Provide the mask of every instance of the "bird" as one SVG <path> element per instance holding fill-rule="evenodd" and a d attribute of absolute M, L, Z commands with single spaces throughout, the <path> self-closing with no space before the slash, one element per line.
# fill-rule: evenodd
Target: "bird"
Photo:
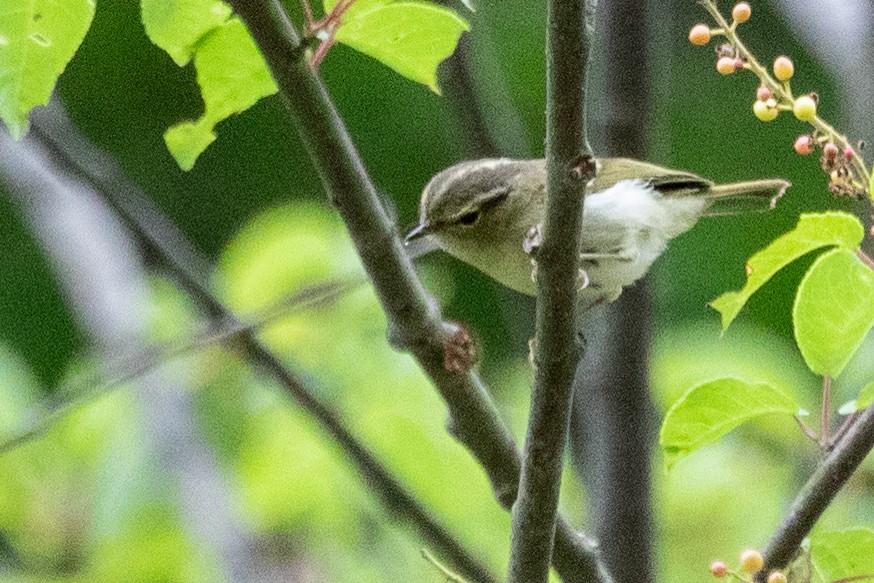
<path fill-rule="evenodd" d="M 627 158 L 600 158 L 595 160 L 596 174 L 586 187 L 580 248 L 580 304 L 585 307 L 616 300 L 624 289 L 644 276 L 672 240 L 690 229 L 703 217 L 772 209 L 791 183 L 782 179 L 766 179 L 718 184 L 694 174 Z M 530 253 L 530 237 L 542 224 L 545 218 L 547 173 L 545 159 L 494 158 L 461 162 L 438 173 L 428 182 L 421 195 L 418 224 L 404 237 L 407 244 L 423 238 L 452 256 L 476 268 L 507 287 L 527 295 L 536 295 L 537 291 Z"/>

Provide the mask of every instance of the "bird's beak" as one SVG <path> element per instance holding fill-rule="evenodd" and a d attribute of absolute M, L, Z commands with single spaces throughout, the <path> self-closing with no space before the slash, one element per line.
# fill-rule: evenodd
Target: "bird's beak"
<path fill-rule="evenodd" d="M 421 223 L 415 227 L 406 235 L 403 242 L 407 245 L 416 240 L 428 234 L 429 230 L 427 224 Z"/>

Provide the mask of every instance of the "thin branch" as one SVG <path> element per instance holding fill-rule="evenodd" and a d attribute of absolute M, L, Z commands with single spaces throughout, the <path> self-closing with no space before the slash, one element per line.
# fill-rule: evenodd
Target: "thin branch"
<path fill-rule="evenodd" d="M 467 583 L 464 579 L 450 570 L 437 560 L 428 550 L 423 548 L 420 551 L 424 559 L 435 567 L 444 577 L 447 583 Z"/>
<path fill-rule="evenodd" d="M 472 372 L 449 371 L 444 365 L 445 346 L 455 329 L 441 320 L 437 307 L 427 294 L 403 248 L 396 228 L 383 207 L 350 136 L 325 87 L 304 63 L 287 60 L 299 43 L 299 38 L 278 0 L 231 0 L 231 5 L 247 25 L 271 70 L 293 120 L 334 204 L 343 218 L 390 322 L 390 338 L 394 345 L 410 352 L 433 382 L 449 408 L 449 427 L 454 436 L 471 451 L 486 471 L 496 496 L 504 507 L 509 507 L 516 498 L 520 468 L 519 454 L 511 434 L 478 376 Z M 561 554 L 556 553 L 556 567 L 566 582 L 594 580 L 599 571 L 597 550 L 565 526 L 561 530 L 564 539 Z"/>
<path fill-rule="evenodd" d="M 81 409 L 174 361 L 211 346 L 223 343 L 229 344 L 242 334 L 254 334 L 282 318 L 311 309 L 325 307 L 365 282 L 360 279 L 345 281 L 335 281 L 307 287 L 291 295 L 263 311 L 261 315 L 245 323 L 234 320 L 229 322 L 210 322 L 206 330 L 189 338 L 134 350 L 131 354 L 115 356 L 124 350 L 115 346 L 114 353 L 103 356 L 103 360 L 108 362 L 75 376 L 55 390 L 55 395 L 62 397 L 48 407 L 41 405 L 24 417 L 33 420 L 17 434 L 0 443 L 0 456 L 40 438 L 56 424 L 74 412 Z"/>
<path fill-rule="evenodd" d="M 824 452 L 829 446 L 830 440 L 831 424 L 830 410 L 831 406 L 831 377 L 828 375 L 824 375 L 823 378 L 820 428 L 820 447 Z"/>
<path fill-rule="evenodd" d="M 579 255 L 584 197 L 587 182 L 595 176 L 595 163 L 587 139 L 585 125 L 585 86 L 590 47 L 591 21 L 587 18 L 588 2 L 584 0 L 551 0 L 548 4 L 547 40 L 547 130 L 546 134 L 547 190 L 546 214 L 542 230 L 542 242 L 535 251 L 538 283 L 536 373 L 518 497 L 514 506 L 509 583 L 535 583 L 548 581 L 550 560 L 553 550 L 561 475 L 570 417 L 573 378 L 580 356 L 576 335 Z M 594 570 L 589 575 L 594 581 L 598 575 Z"/>
<path fill-rule="evenodd" d="M 210 314 L 225 322 L 237 322 L 237 317 L 211 293 L 205 277 L 205 263 L 178 230 L 155 208 L 141 190 L 126 178 L 115 161 L 81 136 L 56 108 L 45 112 L 49 119 L 36 118 L 33 134 L 41 139 L 57 163 L 89 183 L 114 209 L 152 254 L 161 259 L 179 282 Z M 238 348 L 250 364 L 274 378 L 290 397 L 314 418 L 317 423 L 331 436 L 390 513 L 414 526 L 421 536 L 449 562 L 474 581 L 494 582 L 495 578 L 485 566 L 445 529 L 346 426 L 339 415 L 299 376 L 287 368 L 252 332 L 244 331 L 239 338 Z"/>
<path fill-rule="evenodd" d="M 757 582 L 763 583 L 772 570 L 784 568 L 793 558 L 803 540 L 840 490 L 859 466 L 874 446 L 874 405 L 862 413 L 819 466 L 797 496 L 790 509 L 786 518 L 768 543 L 764 551 L 765 565 L 757 576 Z"/>

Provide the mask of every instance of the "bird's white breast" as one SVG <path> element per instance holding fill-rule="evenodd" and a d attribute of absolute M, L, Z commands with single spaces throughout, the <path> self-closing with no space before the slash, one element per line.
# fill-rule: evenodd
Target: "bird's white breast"
<path fill-rule="evenodd" d="M 665 249 L 670 240 L 691 228 L 700 217 L 707 204 L 706 200 L 692 196 L 664 197 L 648 184 L 638 180 L 624 180 L 605 190 L 587 196 L 585 204 L 581 252 L 614 253 L 620 257 L 616 260 L 601 260 L 584 266 L 592 283 L 606 291 L 609 296 L 618 295 L 622 288 L 641 278 Z"/>

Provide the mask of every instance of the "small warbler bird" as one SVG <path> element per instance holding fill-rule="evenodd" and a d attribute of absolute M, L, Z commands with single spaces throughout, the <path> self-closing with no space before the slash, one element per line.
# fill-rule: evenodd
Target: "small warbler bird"
<path fill-rule="evenodd" d="M 791 184 L 783 179 L 768 179 L 717 185 L 696 175 L 629 159 L 605 158 L 596 161 L 597 175 L 588 185 L 584 208 L 580 262 L 582 281 L 580 293 L 581 305 L 586 306 L 618 298 L 623 288 L 643 277 L 671 240 L 693 227 L 701 217 L 769 210 Z M 531 258 L 525 248 L 526 238 L 543 222 L 546 204 L 546 160 L 484 159 L 459 163 L 437 174 L 426 186 L 421 198 L 419 224 L 406 236 L 407 243 L 426 235 L 442 250 L 475 267 L 509 288 L 531 295 L 536 295 Z"/>

